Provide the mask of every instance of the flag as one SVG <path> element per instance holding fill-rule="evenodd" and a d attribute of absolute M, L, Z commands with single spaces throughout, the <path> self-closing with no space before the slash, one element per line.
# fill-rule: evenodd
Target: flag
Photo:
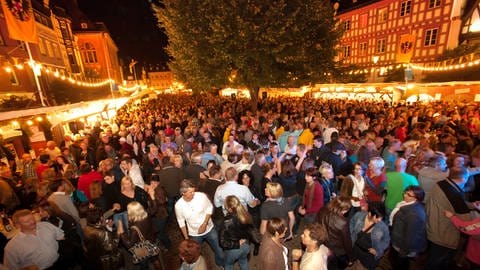
<path fill-rule="evenodd" d="M 132 59 L 129 65 L 130 74 L 131 73 L 133 73 L 133 68 L 138 62 L 133 59 Z"/>
<path fill-rule="evenodd" d="M 32 6 L 30 0 L 1 0 L 1 2 L 10 38 L 27 42 L 34 43 L 38 43 L 38 39 L 36 25 L 33 12 Z"/>
<path fill-rule="evenodd" d="M 415 41 L 416 39 L 416 35 L 414 34 L 402 34 L 400 38 L 399 44 L 397 49 L 396 62 L 399 63 L 409 63 L 413 55 Z"/>

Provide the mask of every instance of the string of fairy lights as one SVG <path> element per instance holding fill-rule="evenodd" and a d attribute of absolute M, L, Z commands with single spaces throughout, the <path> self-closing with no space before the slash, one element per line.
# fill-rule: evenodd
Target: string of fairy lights
<path fill-rule="evenodd" d="M 91 88 L 95 88 L 104 86 L 115 82 L 113 79 L 99 80 L 96 82 L 91 82 L 79 80 L 65 75 L 60 73 L 58 69 L 54 70 L 41 64 L 34 61 L 30 61 L 26 63 L 33 71 L 37 76 L 41 76 L 41 71 L 43 71 L 47 74 L 53 74 L 53 76 L 60 79 L 60 80 L 68 82 L 72 84 Z M 5 66 L 4 68 L 5 72 L 10 73 L 14 72 L 13 68 L 16 68 L 18 70 L 22 70 L 25 68 L 25 64 L 19 63 L 12 66 Z"/>
<path fill-rule="evenodd" d="M 377 67 L 362 68 L 349 71 L 347 73 L 351 75 L 366 74 L 377 72 L 384 73 L 390 70 L 402 68 L 410 68 L 413 70 L 428 72 L 441 72 L 466 69 L 480 65 L 480 59 L 472 60 L 463 63 L 459 63 L 461 58 L 450 60 L 456 64 L 446 64 L 443 62 L 435 62 L 419 64 L 415 63 L 390 64 L 385 66 Z M 73 78 L 60 73 L 57 68 L 55 71 L 48 67 L 34 61 L 29 61 L 27 66 L 29 66 L 37 76 L 41 75 L 41 71 L 43 71 L 47 74 L 53 74 L 53 76 L 60 79 L 60 80 L 68 82 L 74 85 L 82 86 L 92 88 L 98 88 L 115 82 L 115 80 L 110 79 L 94 82 L 84 81 Z M 13 72 L 13 68 L 19 70 L 23 70 L 25 66 L 23 63 L 13 65 L 9 65 L 4 67 L 5 72 L 9 73 Z M 118 86 L 121 91 L 135 91 L 141 86 L 137 84 L 136 85 L 129 87 Z"/>
<path fill-rule="evenodd" d="M 363 68 L 349 71 L 348 74 L 367 74 L 371 72 L 385 72 L 388 70 L 403 68 L 411 68 L 412 70 L 416 70 L 428 72 L 441 72 L 457 70 L 462 70 L 474 67 L 480 65 L 480 59 L 472 60 L 466 62 L 460 63 L 461 58 L 456 58 L 458 59 L 449 60 L 456 64 L 446 64 L 443 62 L 436 62 L 417 64 L 419 63 L 411 63 L 393 64 L 380 67 Z"/>

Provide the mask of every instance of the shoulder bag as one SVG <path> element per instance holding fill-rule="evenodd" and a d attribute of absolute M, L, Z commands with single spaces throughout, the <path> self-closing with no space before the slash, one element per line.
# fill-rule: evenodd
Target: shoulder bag
<path fill-rule="evenodd" d="M 129 252 L 133 255 L 133 263 L 136 264 L 140 263 L 144 261 L 149 258 L 156 256 L 160 253 L 160 250 L 158 246 L 148 240 L 145 239 L 140 231 L 136 226 L 132 226 L 131 229 L 134 229 L 137 233 L 140 239 L 140 241 L 136 243 L 133 247 L 129 248 Z"/>

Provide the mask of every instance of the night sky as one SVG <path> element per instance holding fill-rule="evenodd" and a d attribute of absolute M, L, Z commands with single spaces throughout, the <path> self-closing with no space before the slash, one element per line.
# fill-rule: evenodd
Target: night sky
<path fill-rule="evenodd" d="M 79 7 L 92 21 L 104 21 L 119 49 L 119 56 L 123 61 L 125 66 L 132 58 L 138 61 L 140 65 L 147 67 L 152 67 L 165 68 L 168 60 L 168 56 L 163 49 L 167 43 L 167 37 L 157 26 L 157 20 L 154 16 L 150 7 L 151 0 L 78 0 Z"/>

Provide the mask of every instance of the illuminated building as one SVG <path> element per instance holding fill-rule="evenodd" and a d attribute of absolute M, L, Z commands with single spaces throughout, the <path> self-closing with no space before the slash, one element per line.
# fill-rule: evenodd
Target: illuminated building
<path fill-rule="evenodd" d="M 388 68 L 392 68 L 401 63 L 410 63 L 419 66 L 433 62 L 448 49 L 452 49 L 463 43 L 478 42 L 480 33 L 479 0 L 399 0 L 365 1 L 347 0 L 335 4 L 337 18 L 342 22 L 345 32 L 341 39 L 339 59 L 348 64 L 354 64 L 370 73 L 370 82 L 386 74 Z M 421 73 L 419 68 L 414 72 Z"/>

